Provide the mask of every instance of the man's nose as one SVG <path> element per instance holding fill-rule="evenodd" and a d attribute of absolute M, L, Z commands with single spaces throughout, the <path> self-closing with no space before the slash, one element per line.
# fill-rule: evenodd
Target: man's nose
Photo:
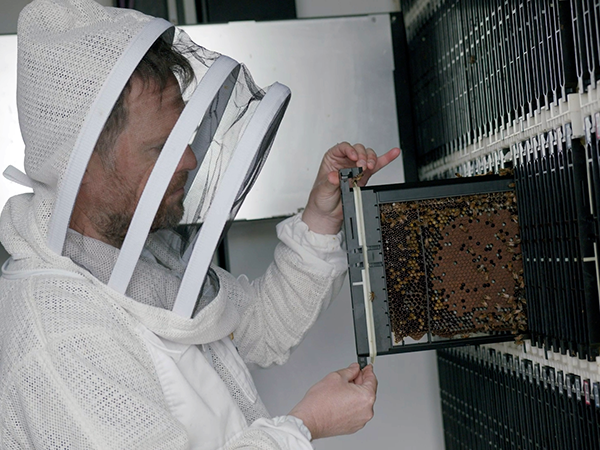
<path fill-rule="evenodd" d="M 182 171 L 189 171 L 194 170 L 197 166 L 197 160 L 195 155 L 190 146 L 188 145 L 186 148 L 177 168 L 177 172 Z"/>

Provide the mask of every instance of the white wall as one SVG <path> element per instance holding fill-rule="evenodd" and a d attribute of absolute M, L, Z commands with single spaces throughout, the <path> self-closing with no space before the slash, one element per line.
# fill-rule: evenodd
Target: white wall
<path fill-rule="evenodd" d="M 393 52 L 389 14 L 266 22 L 251 22 L 190 26 L 184 28 L 194 42 L 244 63 L 259 86 L 268 86 L 277 81 L 290 87 L 292 98 L 268 158 L 256 182 L 237 215 L 237 219 L 257 219 L 291 215 L 305 206 L 306 199 L 325 150 L 340 141 L 361 142 L 381 153 L 399 145 L 399 138 L 393 75 Z M 400 183 L 405 179 L 402 158 L 398 158 L 387 170 L 376 174 L 371 181 L 376 184 Z"/>

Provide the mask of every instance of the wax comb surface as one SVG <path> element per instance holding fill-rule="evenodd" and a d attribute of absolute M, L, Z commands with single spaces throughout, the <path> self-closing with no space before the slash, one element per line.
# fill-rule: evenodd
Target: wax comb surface
<path fill-rule="evenodd" d="M 418 341 L 429 331 L 434 336 L 447 337 L 462 336 L 491 331 L 517 331 L 526 326 L 522 294 L 524 286 L 517 212 L 514 193 L 506 192 L 391 203 L 380 205 L 381 227 L 392 333 L 396 344 L 408 337 Z"/>

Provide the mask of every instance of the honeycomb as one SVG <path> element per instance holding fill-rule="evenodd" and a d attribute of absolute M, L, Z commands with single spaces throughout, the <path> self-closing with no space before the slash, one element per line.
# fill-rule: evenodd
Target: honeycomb
<path fill-rule="evenodd" d="M 515 192 L 504 192 L 381 204 L 380 208 L 381 226 L 391 328 L 395 346 L 408 337 L 418 341 L 426 335 L 444 338 L 466 338 L 483 333 L 508 332 L 519 334 L 526 329 L 523 271 Z"/>

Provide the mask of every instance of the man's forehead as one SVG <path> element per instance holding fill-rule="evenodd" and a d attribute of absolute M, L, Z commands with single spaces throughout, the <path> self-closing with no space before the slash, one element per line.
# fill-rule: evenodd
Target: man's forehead
<path fill-rule="evenodd" d="M 166 106 L 177 106 L 183 109 L 184 103 L 179 84 L 175 76 L 171 75 L 168 79 L 166 84 L 163 89 L 157 81 L 151 78 L 146 79 L 134 74 L 131 79 L 129 87 L 129 91 L 126 96 L 125 102 L 129 110 L 132 105 L 139 104 L 143 108 L 154 104 L 159 108 Z"/>

